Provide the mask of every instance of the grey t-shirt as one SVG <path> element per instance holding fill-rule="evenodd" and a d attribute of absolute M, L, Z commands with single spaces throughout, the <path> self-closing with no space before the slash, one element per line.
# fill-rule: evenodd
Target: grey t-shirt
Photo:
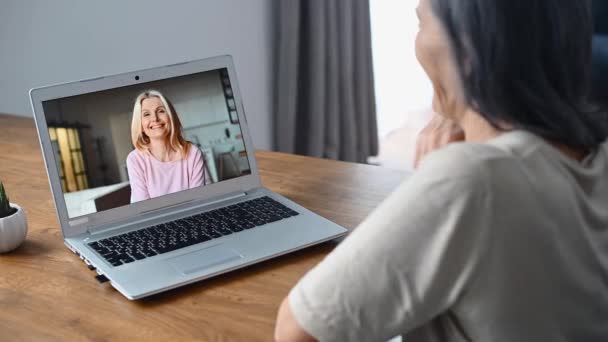
<path fill-rule="evenodd" d="M 290 293 L 289 300 L 296 319 L 304 329 L 321 341 L 384 341 L 403 333 L 403 341 L 519 341 L 608 341 L 608 142 L 580 163 L 569 159 L 539 137 L 521 130 L 501 135 L 486 144 L 460 143 L 451 145 L 428 156 L 419 170 L 406 180 L 340 245 L 298 283 Z"/>

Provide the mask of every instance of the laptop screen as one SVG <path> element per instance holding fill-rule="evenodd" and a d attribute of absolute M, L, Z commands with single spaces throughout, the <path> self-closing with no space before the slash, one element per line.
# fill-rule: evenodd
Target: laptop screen
<path fill-rule="evenodd" d="M 210 71 L 75 96 L 44 101 L 43 106 L 69 218 L 73 218 L 207 185 L 245 175 L 251 172 L 232 88 L 227 69 Z"/>

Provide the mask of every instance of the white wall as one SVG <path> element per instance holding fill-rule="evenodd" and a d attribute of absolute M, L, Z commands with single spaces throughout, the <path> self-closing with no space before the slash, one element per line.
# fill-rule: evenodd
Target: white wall
<path fill-rule="evenodd" d="M 123 1 L 119 0 L 93 1 L 65 0 L 3 0 L 0 12 L 0 112 L 31 116 L 27 91 L 33 87 L 130 71 L 230 53 L 234 58 L 244 104 L 254 142 L 257 148 L 271 149 L 272 71 L 272 0 L 182 0 L 178 1 L 144 0 Z"/>

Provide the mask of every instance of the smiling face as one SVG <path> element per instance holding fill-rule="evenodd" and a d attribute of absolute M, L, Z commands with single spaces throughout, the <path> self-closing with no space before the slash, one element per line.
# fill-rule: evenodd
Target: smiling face
<path fill-rule="evenodd" d="M 171 119 L 168 112 L 160 98 L 154 96 L 144 99 L 141 103 L 141 120 L 143 132 L 151 139 L 165 139 L 169 136 L 171 128 Z"/>

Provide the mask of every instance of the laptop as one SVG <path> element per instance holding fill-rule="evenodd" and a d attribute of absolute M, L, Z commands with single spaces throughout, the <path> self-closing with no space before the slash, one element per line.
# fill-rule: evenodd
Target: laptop
<path fill-rule="evenodd" d="M 341 237 L 347 233 L 346 229 L 269 190 L 262 185 L 233 63 L 230 55 L 211 58 L 121 74 L 32 89 L 30 99 L 65 245 L 97 273 L 98 280 L 108 280 L 115 289 L 129 299 L 138 299 L 244 267 L 310 246 Z"/>

